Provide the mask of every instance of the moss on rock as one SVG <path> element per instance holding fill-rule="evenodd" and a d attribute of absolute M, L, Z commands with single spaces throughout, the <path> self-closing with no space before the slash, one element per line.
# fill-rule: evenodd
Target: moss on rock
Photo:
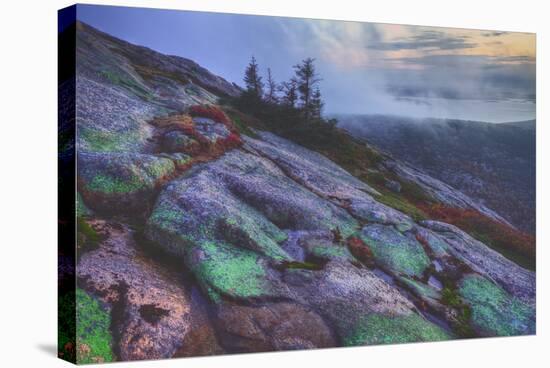
<path fill-rule="evenodd" d="M 343 345 L 348 346 L 388 344 L 428 341 L 438 341 L 447 340 L 453 337 L 436 325 L 430 322 L 415 313 L 405 316 L 387 316 L 376 314 L 372 314 L 362 318 L 343 340 Z"/>
<path fill-rule="evenodd" d="M 132 153 L 81 153 L 78 157 L 78 168 L 79 190 L 88 204 L 98 210 L 123 211 L 147 205 L 158 185 L 175 171 L 175 165 L 171 159 L 144 154 Z"/>
<path fill-rule="evenodd" d="M 430 265 L 430 259 L 426 254 L 421 244 L 417 242 L 415 238 L 401 233 L 391 226 L 373 224 L 365 226 L 359 234 L 360 238 L 367 244 L 373 253 L 376 261 L 393 272 L 404 274 L 411 276 L 421 276 L 426 268 Z"/>
<path fill-rule="evenodd" d="M 76 317 L 77 321 L 76 328 L 77 350 L 76 348 L 77 363 L 82 364 L 109 362 L 114 360 L 112 348 L 112 336 L 109 329 L 111 322 L 110 314 L 102 308 L 98 301 L 93 298 L 82 289 L 77 289 L 76 294 Z"/>
<path fill-rule="evenodd" d="M 309 252 L 310 255 L 316 258 L 327 260 L 337 260 L 341 261 L 358 262 L 355 258 L 349 251 L 346 247 L 342 246 L 326 244 L 320 244 L 318 245 L 314 245 L 310 247 Z"/>
<path fill-rule="evenodd" d="M 464 301 L 471 307 L 473 327 L 483 335 L 490 336 L 505 336 L 535 334 L 535 309 L 517 298 L 511 295 L 499 286 L 482 276 L 471 274 L 463 278 L 460 283 L 459 292 Z"/>
<path fill-rule="evenodd" d="M 249 250 L 237 248 L 222 242 L 215 242 L 202 242 L 200 245 L 189 250 L 185 261 L 214 302 L 219 301 L 218 294 L 241 299 L 274 295 L 276 290 L 272 287 L 266 266 L 259 255 Z"/>

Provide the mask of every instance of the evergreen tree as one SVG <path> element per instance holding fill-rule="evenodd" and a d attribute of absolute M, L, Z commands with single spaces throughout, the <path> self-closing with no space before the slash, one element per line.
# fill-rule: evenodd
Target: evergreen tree
<path fill-rule="evenodd" d="M 295 107 L 298 98 L 297 91 L 297 82 L 293 77 L 290 81 L 281 83 L 279 89 L 283 94 L 281 99 L 283 104 L 289 107 Z"/>
<path fill-rule="evenodd" d="M 274 80 L 272 76 L 271 70 L 269 67 L 267 70 L 267 89 L 265 97 L 266 102 L 274 104 L 278 102 L 277 91 L 277 85 Z"/>
<path fill-rule="evenodd" d="M 314 119 L 321 120 L 322 116 L 322 110 L 324 106 L 324 104 L 319 87 L 316 87 L 312 95 L 311 100 L 311 117 Z"/>
<path fill-rule="evenodd" d="M 314 62 L 314 58 L 306 58 L 302 63 L 294 66 L 297 84 L 297 89 L 299 93 L 300 107 L 304 114 L 305 119 L 308 120 L 312 117 L 312 98 L 314 89 L 321 80 L 315 70 Z"/>
<path fill-rule="evenodd" d="M 259 100 L 263 97 L 263 87 L 264 87 L 263 83 L 262 78 L 259 74 L 259 67 L 254 56 L 253 55 L 249 64 L 246 69 L 245 74 L 244 80 L 246 87 L 248 93 L 255 97 Z"/>

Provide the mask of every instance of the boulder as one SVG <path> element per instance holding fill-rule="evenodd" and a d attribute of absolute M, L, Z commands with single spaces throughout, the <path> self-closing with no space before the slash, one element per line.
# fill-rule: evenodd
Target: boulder
<path fill-rule="evenodd" d="M 88 206 L 95 210 L 111 213 L 129 212 L 141 209 L 146 209 L 151 203 L 160 186 L 168 180 L 175 172 L 174 162 L 170 159 L 146 154 L 132 153 L 101 153 L 79 152 L 77 162 L 79 191 Z"/>
<path fill-rule="evenodd" d="M 217 323 L 220 334 L 220 342 L 227 350 L 235 352 L 255 352 L 281 350 L 295 350 L 332 347 L 337 345 L 330 329 L 319 315 L 309 308 L 293 303 L 282 302 L 256 306 L 249 306 L 230 304 L 220 306 L 217 315 Z"/>
<path fill-rule="evenodd" d="M 447 251 L 453 256 L 463 262 L 474 271 L 496 282 L 512 295 L 530 304 L 535 304 L 536 286 L 535 273 L 525 269 L 493 250 L 483 243 L 475 239 L 456 227 L 452 225 L 436 221 L 424 221 L 420 223 L 437 234 L 438 239 L 443 239 L 448 246 Z"/>
<path fill-rule="evenodd" d="M 132 360 L 169 358 L 182 348 L 184 339 L 195 328 L 194 323 L 195 319 L 204 319 L 205 310 L 193 305 L 189 293 L 181 286 L 177 275 L 172 274 L 136 248 L 131 230 L 127 226 L 98 220 L 90 220 L 91 224 L 104 238 L 97 250 L 90 251 L 82 255 L 77 269 L 79 286 L 91 294 L 97 296 L 101 302 L 108 306 L 112 320 L 113 332 L 117 338 L 118 353 L 120 360 Z"/>
<path fill-rule="evenodd" d="M 369 314 L 376 314 L 388 316 L 410 315 L 413 311 L 414 305 L 398 292 L 399 291 L 385 282 L 368 269 L 358 268 L 349 264 L 331 260 L 322 270 L 287 269 L 283 275 L 283 279 L 292 291 L 295 298 L 303 304 L 307 304 L 321 315 L 325 317 L 334 328 L 338 336 L 342 339 L 357 322 L 362 317 Z"/>
<path fill-rule="evenodd" d="M 169 184 L 160 195 L 148 222 L 147 233 L 149 237 L 171 252 L 182 255 L 187 246 L 200 244 L 211 241 L 222 241 L 255 251 L 274 260 L 290 260 L 289 255 L 278 245 L 287 238 L 283 229 L 296 230 L 330 230 L 338 228 L 343 234 L 350 234 L 358 227 L 357 223 L 346 211 L 315 195 L 290 179 L 269 161 L 240 150 L 234 150 L 225 154 L 222 158 L 194 168 L 185 175 Z"/>

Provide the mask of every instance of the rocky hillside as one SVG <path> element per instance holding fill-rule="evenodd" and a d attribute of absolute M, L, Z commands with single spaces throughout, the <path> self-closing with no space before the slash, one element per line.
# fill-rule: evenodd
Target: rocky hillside
<path fill-rule="evenodd" d="M 450 120 L 424 119 L 420 120 L 383 116 L 340 116 L 340 126 L 384 150 L 448 184 L 481 201 L 519 228 L 531 234 L 535 234 L 535 187 L 536 183 L 535 136 L 535 121 L 499 124 Z"/>
<path fill-rule="evenodd" d="M 60 354 L 75 354 L 79 362 L 147 359 L 218 354 L 444 340 L 471 337 L 535 334 L 535 274 L 481 242 L 480 234 L 500 246 L 491 229 L 505 228 L 515 237 L 514 229 L 496 213 L 444 183 L 353 140 L 342 131 L 337 132 L 356 156 L 342 156 L 339 149 L 312 149 L 275 134 L 261 122 L 220 103 L 219 97 L 238 94 L 240 90 L 189 60 L 163 55 L 113 38 L 83 24 L 77 24 L 77 130 L 78 184 L 77 349 L 60 335 Z M 449 216 L 455 214 L 474 214 L 486 224 L 474 234 L 467 224 Z M 61 295 L 60 303 L 71 303 L 71 295 Z M 444 212 L 453 224 L 437 220 Z"/>

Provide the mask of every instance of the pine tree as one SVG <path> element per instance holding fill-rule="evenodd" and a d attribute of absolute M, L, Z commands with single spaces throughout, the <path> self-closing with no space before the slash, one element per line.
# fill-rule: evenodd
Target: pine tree
<path fill-rule="evenodd" d="M 297 93 L 297 82 L 293 77 L 290 81 L 281 83 L 279 89 L 283 95 L 281 99 L 283 104 L 290 107 L 295 107 L 298 98 Z"/>
<path fill-rule="evenodd" d="M 263 83 L 262 78 L 259 74 L 259 67 L 254 56 L 253 55 L 249 64 L 246 69 L 245 74 L 244 80 L 246 87 L 247 91 L 252 95 L 258 99 L 261 99 L 263 95 L 263 87 L 264 87 Z"/>
<path fill-rule="evenodd" d="M 315 70 L 314 62 L 314 58 L 306 58 L 302 63 L 294 66 L 297 83 L 297 89 L 299 93 L 300 105 L 306 120 L 310 119 L 312 115 L 312 98 L 314 89 L 321 80 Z"/>
<path fill-rule="evenodd" d="M 322 110 L 324 106 L 324 104 L 319 87 L 316 87 L 312 95 L 311 100 L 311 117 L 314 119 L 321 120 L 322 116 Z"/>

